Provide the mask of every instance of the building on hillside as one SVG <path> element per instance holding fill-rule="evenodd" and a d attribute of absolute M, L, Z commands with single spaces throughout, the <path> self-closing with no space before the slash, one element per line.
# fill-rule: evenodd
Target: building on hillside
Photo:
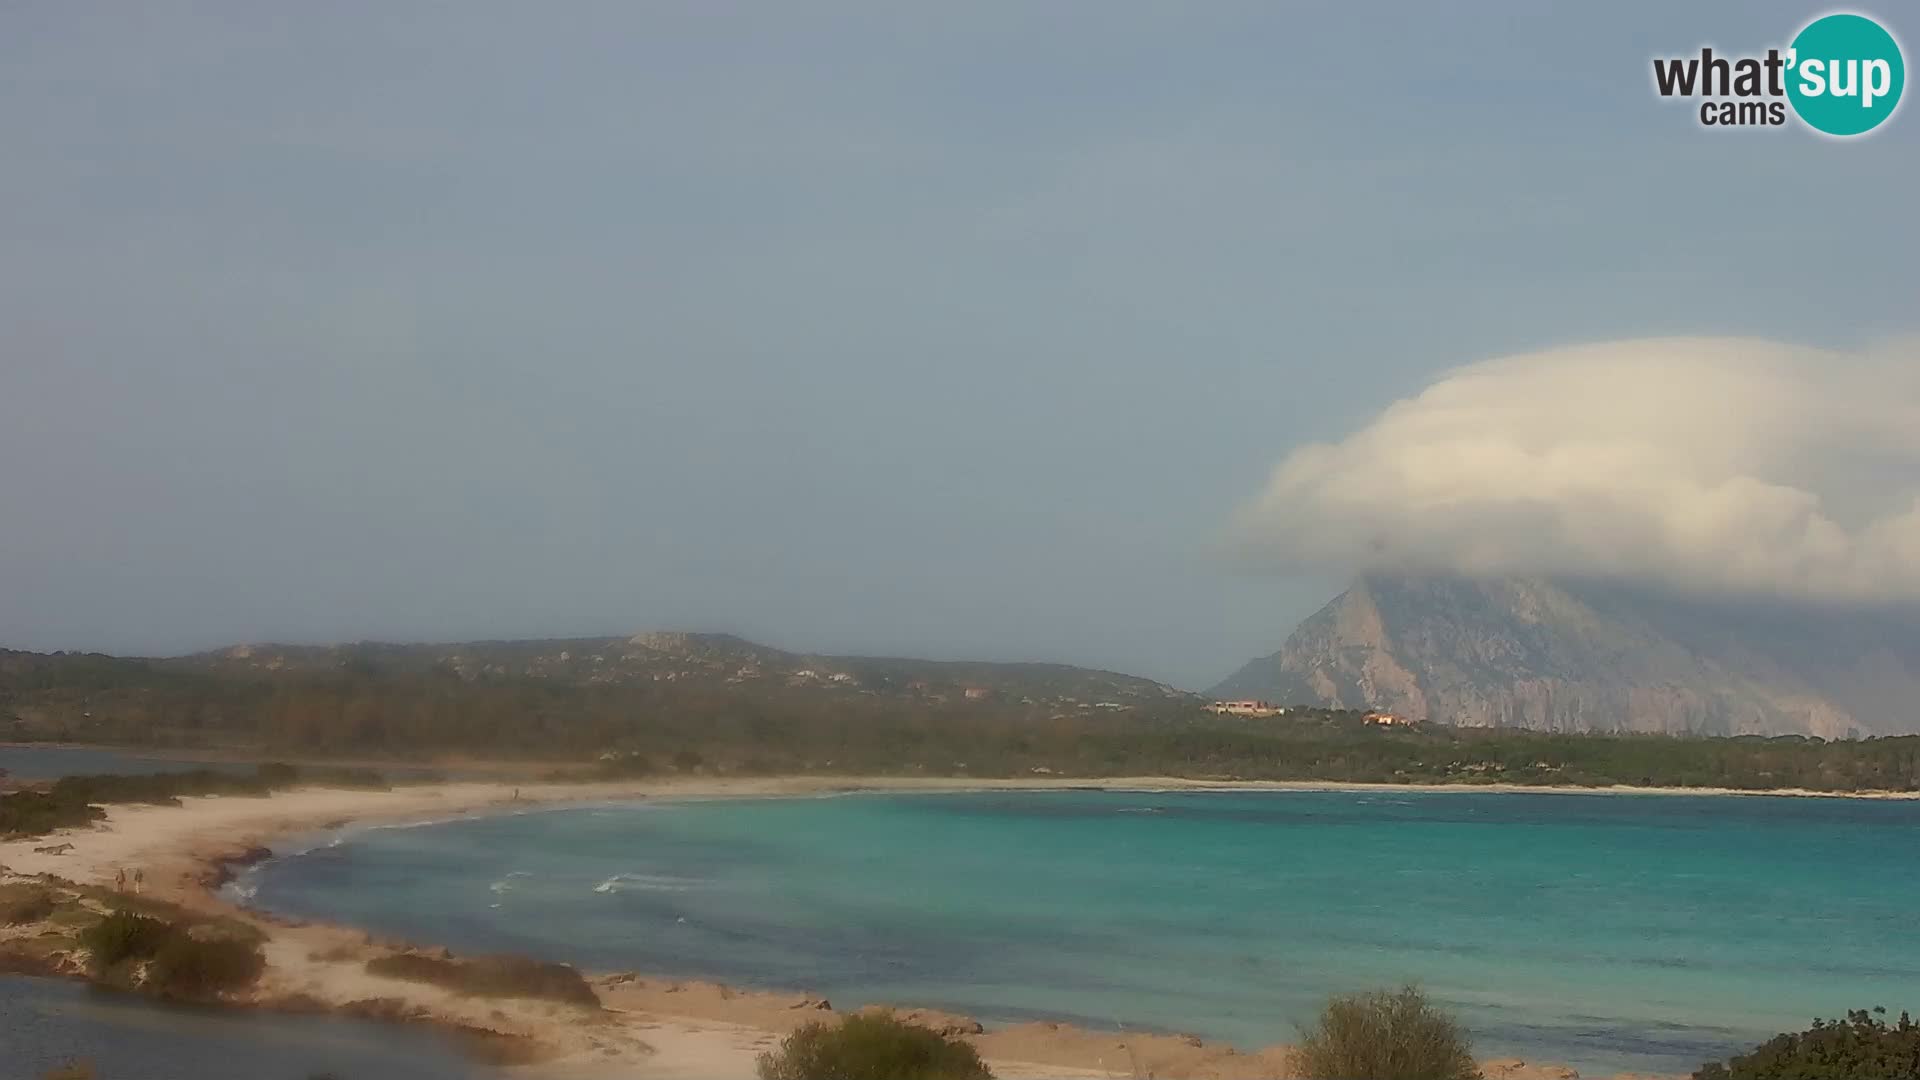
<path fill-rule="evenodd" d="M 1237 700 L 1233 701 L 1215 701 L 1205 707 L 1206 711 L 1222 715 L 1263 717 L 1267 716 L 1284 715 L 1287 710 L 1262 700 Z"/>
<path fill-rule="evenodd" d="M 969 700 L 980 700 L 985 699 L 991 696 L 993 692 L 991 688 L 979 686 L 971 686 L 964 689 L 964 697 Z"/>
<path fill-rule="evenodd" d="M 1376 711 L 1370 711 L 1365 716 L 1365 722 L 1370 725 L 1381 726 L 1413 726 L 1416 722 L 1411 718 L 1402 716 L 1388 712 Z"/>

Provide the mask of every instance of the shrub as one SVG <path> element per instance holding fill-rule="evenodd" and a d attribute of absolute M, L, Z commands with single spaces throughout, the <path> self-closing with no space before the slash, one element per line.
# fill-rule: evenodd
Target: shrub
<path fill-rule="evenodd" d="M 300 779 L 300 769 L 293 765 L 280 762 L 259 763 L 255 770 L 257 779 L 262 783 L 273 788 L 282 788 L 294 786 Z"/>
<path fill-rule="evenodd" d="M 247 942 L 229 939 L 198 940 L 183 932 L 174 932 L 160 947 L 147 970 L 146 988 L 162 996 L 196 1000 L 210 998 L 251 985 L 264 970 L 264 958 L 258 948 Z"/>
<path fill-rule="evenodd" d="M 1920 1027 L 1904 1011 L 1892 1026 L 1883 1021 L 1884 1008 L 1850 1011 L 1844 1021 L 1815 1020 L 1807 1032 L 1781 1034 L 1744 1055 L 1735 1056 L 1727 1062 L 1706 1064 L 1693 1074 L 1695 1080 L 1890 1080 L 1920 1077 Z"/>
<path fill-rule="evenodd" d="M 148 959 L 154 956 L 166 942 L 171 933 L 171 926 L 160 920 L 122 910 L 112 912 L 79 934 L 80 943 L 88 949 L 93 967 L 98 971 L 103 971 L 129 959 Z"/>
<path fill-rule="evenodd" d="M 42 921 L 53 915 L 56 905 L 52 892 L 44 887 L 30 884 L 0 886 L 0 925 L 18 925 Z"/>
<path fill-rule="evenodd" d="M 789 1035 L 777 1051 L 762 1055 L 757 1066 L 760 1080 L 991 1080 L 991 1073 L 970 1044 L 900 1020 L 887 1013 L 848 1015 L 836 1027 L 821 1023 L 808 1024 Z"/>
<path fill-rule="evenodd" d="M 105 811 L 80 799 L 44 792 L 27 790 L 0 795 L 0 837 L 42 835 L 59 829 L 85 826 L 105 816 Z"/>
<path fill-rule="evenodd" d="M 1303 1075 L 1316 1080 L 1476 1080 L 1480 1076 L 1466 1035 L 1452 1018 L 1431 1004 L 1417 988 L 1409 986 L 1395 992 L 1378 991 L 1330 998 L 1314 1028 L 1304 1033 L 1298 1052 Z"/>
<path fill-rule="evenodd" d="M 364 967 L 371 974 L 427 983 L 471 996 L 536 998 L 598 1008 L 600 1001 L 584 977 L 573 967 L 509 955 L 482 957 L 469 960 L 437 957 L 414 953 L 403 953 L 370 959 Z"/>

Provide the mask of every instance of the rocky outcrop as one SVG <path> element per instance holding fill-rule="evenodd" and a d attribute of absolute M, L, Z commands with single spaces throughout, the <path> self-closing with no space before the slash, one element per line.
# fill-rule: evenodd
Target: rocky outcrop
<path fill-rule="evenodd" d="M 251 845 L 230 853 L 221 854 L 209 859 L 200 879 L 203 886 L 210 889 L 216 889 L 234 880 L 240 870 L 256 865 L 272 857 L 273 852 L 265 846 Z"/>
<path fill-rule="evenodd" d="M 1449 576 L 1369 575 L 1301 624 L 1278 653 L 1249 663 L 1212 691 L 1220 697 L 1259 697 L 1282 702 L 1390 710 L 1413 718 L 1476 726 L 1501 726 L 1566 731 L 1617 730 L 1718 734 L 1802 734 L 1828 738 L 1920 731 L 1920 619 L 1910 613 L 1798 607 L 1776 603 L 1688 597 L 1605 584 L 1525 578 L 1474 579 Z"/>

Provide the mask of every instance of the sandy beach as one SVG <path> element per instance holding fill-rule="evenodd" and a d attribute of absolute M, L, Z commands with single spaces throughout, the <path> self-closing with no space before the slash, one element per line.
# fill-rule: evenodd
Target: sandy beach
<path fill-rule="evenodd" d="M 1227 784 L 1142 776 L 1074 785 L 1061 780 L 869 779 L 807 777 L 779 779 L 703 778 L 580 784 L 445 783 L 378 791 L 305 788 L 264 797 L 185 798 L 181 807 L 112 805 L 106 820 L 89 829 L 0 843 L 0 866 L 7 876 L 52 875 L 82 885 L 111 886 L 120 870 L 143 870 L 147 894 L 199 912 L 242 918 L 267 932 L 267 971 L 245 1003 L 268 1008 L 336 1009 L 496 1033 L 538 1048 L 539 1062 L 524 1067 L 540 1076 L 750 1080 L 757 1057 L 793 1027 L 868 1003 L 824 1002 L 801 993 L 760 992 L 650 977 L 643 973 L 589 973 L 605 1009 L 597 1012 L 541 1000 L 463 997 L 429 985 L 368 974 L 367 959 L 436 944 L 381 941 L 350 927 L 291 922 L 234 907 L 217 890 L 220 862 L 297 834 L 352 824 L 426 822 L 510 809 L 633 799 L 820 795 L 854 791 L 939 791 L 1089 787 L 1138 790 L 1197 789 L 1330 789 L 1357 785 L 1259 783 Z M 912 1010 L 911 1003 L 891 1003 L 905 1015 L 971 1038 L 1002 1078 L 1154 1076 L 1179 1080 L 1237 1080 L 1295 1075 L 1285 1046 L 1245 1052 L 1183 1036 L 1090 1031 L 1065 1025 L 1030 1023 L 987 1030 L 966 1018 Z M 1561 1080 L 1574 1074 L 1563 1067 L 1505 1060 L 1484 1063 L 1492 1080 Z M 53 844 L 71 844 L 61 855 L 35 851 Z"/>

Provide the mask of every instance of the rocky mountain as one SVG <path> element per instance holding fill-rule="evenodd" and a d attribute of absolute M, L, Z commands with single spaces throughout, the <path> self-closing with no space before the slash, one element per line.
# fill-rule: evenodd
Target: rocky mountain
<path fill-rule="evenodd" d="M 1829 737 L 1920 732 L 1920 615 L 1907 611 L 1840 610 L 1779 602 L 1690 597 L 1609 583 L 1536 579 L 1374 574 L 1363 577 L 1295 630 L 1279 653 L 1252 661 L 1212 690 L 1213 695 L 1387 710 L 1413 717 L 1474 726 L 1509 726 L 1561 731 L 1616 730 L 1717 734 L 1802 734 Z"/>

